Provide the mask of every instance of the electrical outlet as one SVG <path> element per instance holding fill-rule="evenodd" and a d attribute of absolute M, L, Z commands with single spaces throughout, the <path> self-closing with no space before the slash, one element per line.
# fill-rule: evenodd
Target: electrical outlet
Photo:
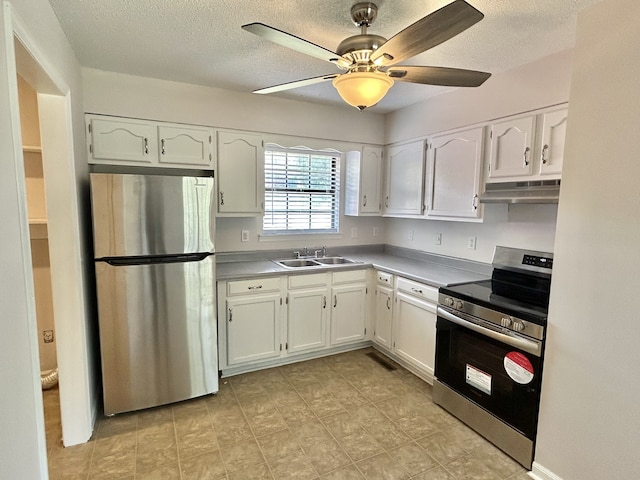
<path fill-rule="evenodd" d="M 249 240 L 249 231 L 247 230 L 242 230 L 241 233 L 241 242 L 248 242 Z"/>
<path fill-rule="evenodd" d="M 435 236 L 434 241 L 435 245 L 441 245 L 442 243 L 442 233 L 436 233 Z"/>
<path fill-rule="evenodd" d="M 471 237 L 468 237 L 468 245 L 467 243 L 468 249 L 476 250 L 476 245 L 477 237 L 473 236 L 469 236 Z"/>
<path fill-rule="evenodd" d="M 43 339 L 44 343 L 52 343 L 54 340 L 54 335 L 53 330 L 44 330 L 43 333 Z"/>
<path fill-rule="evenodd" d="M 373 237 L 377 237 L 379 234 L 379 227 L 373 227 Z"/>
<path fill-rule="evenodd" d="M 414 231 L 412 228 L 410 231 L 409 229 L 408 235 L 408 239 L 409 241 L 413 241 L 414 239 Z"/>
<path fill-rule="evenodd" d="M 351 230 L 351 238 L 354 239 L 358 238 L 358 231 L 357 227 L 352 227 Z"/>

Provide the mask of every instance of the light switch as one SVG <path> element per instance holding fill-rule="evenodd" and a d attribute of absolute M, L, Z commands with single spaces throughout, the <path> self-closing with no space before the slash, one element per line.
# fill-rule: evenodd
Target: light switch
<path fill-rule="evenodd" d="M 241 242 L 248 242 L 249 240 L 249 231 L 247 230 L 242 230 L 241 233 Z"/>

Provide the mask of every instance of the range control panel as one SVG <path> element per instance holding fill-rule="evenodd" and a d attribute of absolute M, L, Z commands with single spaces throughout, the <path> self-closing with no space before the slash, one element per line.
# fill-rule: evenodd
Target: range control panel
<path fill-rule="evenodd" d="M 544 268 L 552 269 L 553 263 L 553 259 L 539 256 L 529 255 L 525 254 L 523 257 L 522 264 Z"/>

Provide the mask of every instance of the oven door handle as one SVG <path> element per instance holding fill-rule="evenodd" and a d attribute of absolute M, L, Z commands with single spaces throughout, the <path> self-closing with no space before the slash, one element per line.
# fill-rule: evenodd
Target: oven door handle
<path fill-rule="evenodd" d="M 456 324 L 474 331 L 478 333 L 527 352 L 538 357 L 541 357 L 541 343 L 523 338 L 510 335 L 495 331 L 472 322 L 468 321 L 457 316 L 438 306 L 437 310 L 437 314 L 445 319 L 450 321 Z"/>

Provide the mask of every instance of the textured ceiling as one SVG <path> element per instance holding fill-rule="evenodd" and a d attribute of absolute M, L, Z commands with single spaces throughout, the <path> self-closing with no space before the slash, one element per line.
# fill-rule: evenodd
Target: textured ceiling
<path fill-rule="evenodd" d="M 331 64 L 271 43 L 241 29 L 241 24 L 261 22 L 300 37 L 334 51 L 342 39 L 360 32 L 350 20 L 350 7 L 357 0 L 267 0 L 259 3 L 254 0 L 49 0 L 82 65 L 103 70 L 249 92 L 255 89 L 339 71 Z M 577 12 L 600 0 L 467 0 L 486 15 L 481 22 L 441 45 L 401 63 L 465 68 L 497 73 L 574 46 Z M 378 18 L 368 32 L 388 38 L 422 17 L 447 4 L 449 0 L 377 0 Z M 449 88 L 397 82 L 385 98 L 370 110 L 380 113 L 390 112 L 445 92 Z M 329 81 L 321 84 L 274 94 L 281 97 L 345 106 Z"/>

